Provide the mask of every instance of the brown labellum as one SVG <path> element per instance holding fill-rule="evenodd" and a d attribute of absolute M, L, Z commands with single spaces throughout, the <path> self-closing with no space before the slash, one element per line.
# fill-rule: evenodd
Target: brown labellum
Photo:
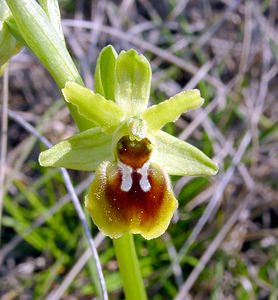
<path fill-rule="evenodd" d="M 128 136 L 124 136 L 117 142 L 117 148 L 118 162 L 103 162 L 97 171 L 95 179 L 92 184 L 89 193 L 86 198 L 86 205 L 90 212 L 94 222 L 103 233 L 113 238 L 119 237 L 123 234 L 128 232 L 133 233 L 139 233 L 147 239 L 154 238 L 164 233 L 169 224 L 174 211 L 177 207 L 177 201 L 173 194 L 168 176 L 159 166 L 150 163 L 150 158 L 152 150 L 152 143 L 146 138 L 140 140 L 132 139 Z"/>
<path fill-rule="evenodd" d="M 140 184 L 141 175 L 134 170 L 131 175 L 132 181 L 132 185 L 130 190 L 126 192 L 121 189 L 122 173 L 119 167 L 116 171 L 116 175 L 112 177 L 107 176 L 107 183 L 105 191 L 105 196 L 115 215 L 116 218 L 120 218 L 124 223 L 129 224 L 131 219 L 137 219 L 138 225 L 143 226 L 150 226 L 152 223 L 155 217 L 160 211 L 166 190 L 166 183 L 164 177 L 154 167 L 150 167 L 147 173 L 147 177 L 151 187 L 149 191 L 144 192 Z"/>
<path fill-rule="evenodd" d="M 134 233 L 139 233 L 147 239 L 154 238 L 164 233 L 177 206 L 177 202 L 170 187 L 168 176 L 156 165 L 150 164 L 147 173 L 147 179 L 150 184 L 150 188 L 147 192 L 143 190 L 140 182 L 142 175 L 135 170 L 132 170 L 131 175 L 132 183 L 129 190 L 125 191 L 121 188 L 122 180 L 122 169 L 115 163 L 106 162 L 101 165 L 96 174 L 96 177 L 86 198 L 86 205 L 90 212 L 95 223 L 103 233 L 113 238 L 116 238 L 127 232 Z"/>

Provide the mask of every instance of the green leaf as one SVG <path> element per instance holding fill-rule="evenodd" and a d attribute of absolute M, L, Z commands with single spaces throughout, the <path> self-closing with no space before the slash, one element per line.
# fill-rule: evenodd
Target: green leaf
<path fill-rule="evenodd" d="M 15 21 L 16 27 L 14 25 L 12 21 L 8 23 L 10 29 L 16 38 L 21 37 L 29 48 L 38 58 L 53 77 L 60 89 L 64 87 L 67 81 L 74 81 L 83 84 L 83 82 L 63 41 L 51 23 L 48 17 L 40 5 L 34 0 L 23 1 L 21 0 L 6 0 L 6 1 L 13 16 L 13 21 Z M 72 105 L 67 105 L 75 122 L 81 131 L 92 127 L 92 123 L 81 117 L 80 116 Z M 15 33 L 18 29 L 19 34 Z"/>
<path fill-rule="evenodd" d="M 68 82 L 62 92 L 66 100 L 67 101 L 77 106 L 79 114 L 88 120 L 100 126 L 104 130 L 108 131 L 112 131 L 118 126 L 120 122 L 123 117 L 123 112 L 121 108 L 114 102 L 110 100 L 106 100 L 102 95 L 96 94 L 91 90 L 80 85 L 74 82 Z"/>
<path fill-rule="evenodd" d="M 217 173 L 218 169 L 217 165 L 201 151 L 195 147 L 168 134 L 162 131 L 158 131 L 155 136 L 155 150 L 151 158 L 151 161 L 156 163 L 165 169 L 166 172 L 171 175 L 190 176 L 215 175 Z"/>
<path fill-rule="evenodd" d="M 139 55 L 135 50 L 132 49 L 126 52 L 124 50 L 120 53 L 116 61 L 115 70 L 115 99 L 116 103 L 120 105 L 127 115 L 132 116 L 137 116 L 147 108 L 149 98 L 151 82 L 151 69 L 150 65 L 148 61 L 143 55 Z"/>
<path fill-rule="evenodd" d="M 174 122 L 183 112 L 200 107 L 204 103 L 204 99 L 201 98 L 200 91 L 196 89 L 191 90 L 182 91 L 169 99 L 157 105 L 152 106 L 142 113 L 142 118 L 147 122 L 149 130 L 159 130 L 169 122 Z"/>
<path fill-rule="evenodd" d="M 5 0 L 14 17 L 17 27 L 29 48 L 31 49 L 49 71 L 61 89 L 62 89 L 67 81 L 74 81 L 82 83 L 82 80 L 66 48 L 64 43 L 51 23 L 48 17 L 39 4 L 34 0 L 23 1 L 21 0 Z"/>
<path fill-rule="evenodd" d="M 65 42 L 64 40 L 64 36 L 61 23 L 61 19 L 59 5 L 58 0 L 39 0 L 39 2 L 41 6 L 44 10 L 48 16 L 50 21 L 52 25 L 55 29 L 58 35 L 60 36 L 61 40 Z"/>
<path fill-rule="evenodd" d="M 5 19 L 11 15 L 11 13 L 6 3 L 6 1 L 2 0 L 0 0 L 0 21 L 4 21 Z M 1 24 L 0 26 L 1 28 Z"/>
<path fill-rule="evenodd" d="M 20 50 L 22 46 L 19 42 L 12 34 L 10 30 L 6 21 L 12 18 L 11 13 L 5 1 L 4 0 L 0 0 L 0 76 L 1 76 L 7 64 L 8 60 Z"/>
<path fill-rule="evenodd" d="M 41 166 L 48 167 L 62 167 L 70 169 L 88 171 L 94 171 L 102 161 L 108 160 L 109 161 L 113 160 L 112 147 L 112 136 L 109 134 L 104 134 L 100 128 L 92 128 L 62 141 L 49 149 L 40 153 L 39 160 Z"/>
<path fill-rule="evenodd" d="M 0 67 L 4 65 L 8 60 L 20 50 L 22 46 L 17 40 L 11 33 L 5 21 L 4 21 L 2 25 L 2 28 L 0 28 Z"/>
<path fill-rule="evenodd" d="M 16 40 L 24 46 L 27 47 L 27 45 L 25 41 L 21 35 L 16 24 L 13 16 L 11 14 L 11 16 L 5 19 L 5 23 L 7 26 L 10 32 Z"/>
<path fill-rule="evenodd" d="M 95 92 L 103 96 L 108 100 L 113 100 L 114 102 L 115 88 L 115 65 L 117 57 L 117 53 L 111 45 L 109 45 L 102 49 L 102 50 L 99 55 L 97 62 L 94 80 L 95 78 Z"/>

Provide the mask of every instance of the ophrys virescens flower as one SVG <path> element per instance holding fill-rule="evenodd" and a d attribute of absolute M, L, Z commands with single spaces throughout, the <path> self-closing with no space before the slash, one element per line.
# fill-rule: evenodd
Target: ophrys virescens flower
<path fill-rule="evenodd" d="M 217 171 L 217 167 L 213 161 L 195 147 L 160 130 L 166 123 L 174 121 L 184 112 L 191 109 L 195 109 L 202 105 L 203 101 L 198 90 L 192 90 L 184 91 L 159 104 L 148 108 L 151 80 L 151 69 L 149 63 L 145 57 L 138 54 L 135 50 L 123 51 L 118 55 L 112 47 L 108 46 L 102 50 L 98 60 L 95 75 L 95 92 L 72 82 L 68 82 L 62 91 L 66 100 L 76 106 L 80 114 L 97 125 L 96 126 L 59 143 L 40 154 L 40 165 L 47 166 L 63 167 L 77 170 L 96 171 L 95 176 L 85 202 L 94 222 L 102 232 L 112 238 L 116 238 L 127 232 L 140 234 L 147 239 L 154 238 L 164 233 L 178 204 L 171 187 L 168 174 L 173 175 L 214 175 Z"/>

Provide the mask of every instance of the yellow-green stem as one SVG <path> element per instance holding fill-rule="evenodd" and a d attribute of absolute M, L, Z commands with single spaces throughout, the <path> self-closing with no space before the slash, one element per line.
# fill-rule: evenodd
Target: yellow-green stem
<path fill-rule="evenodd" d="M 126 300 L 146 300 L 147 298 L 138 260 L 134 243 L 133 235 L 129 234 L 125 234 L 125 235 L 117 239 L 113 239 L 114 247 L 120 271 L 124 289 Z"/>

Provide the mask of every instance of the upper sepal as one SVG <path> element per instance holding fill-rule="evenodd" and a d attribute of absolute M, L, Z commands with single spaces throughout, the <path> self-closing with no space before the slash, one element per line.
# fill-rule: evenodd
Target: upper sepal
<path fill-rule="evenodd" d="M 112 150 L 112 138 L 110 134 L 105 134 L 98 128 L 93 128 L 75 135 L 67 139 L 40 153 L 39 160 L 40 165 L 46 167 L 62 167 L 70 169 L 88 171 L 95 171 L 96 169 L 102 161 L 113 159 Z"/>
<path fill-rule="evenodd" d="M 197 148 L 192 145 L 162 131 L 158 131 L 155 136 L 155 145 L 152 157 L 152 161 L 163 167 L 169 175 L 192 176 L 206 176 L 215 175 L 218 171 L 218 166 L 208 157 L 201 151 Z"/>
<path fill-rule="evenodd" d="M 115 100 L 118 105 L 125 111 L 126 115 L 133 116 L 137 116 L 146 109 L 148 104 L 150 92 L 151 80 L 151 69 L 150 65 L 148 61 L 143 55 L 139 55 L 135 50 L 132 49 L 128 51 L 122 51 L 119 55 L 116 61 L 115 70 Z"/>
<path fill-rule="evenodd" d="M 95 88 L 95 92 L 103 96 L 108 100 L 114 100 L 115 96 L 115 65 L 117 57 L 117 53 L 111 45 L 107 45 L 109 46 L 104 47 L 100 53 L 97 62 L 95 72 L 95 78 L 94 76 L 95 82 L 94 86 Z"/>

